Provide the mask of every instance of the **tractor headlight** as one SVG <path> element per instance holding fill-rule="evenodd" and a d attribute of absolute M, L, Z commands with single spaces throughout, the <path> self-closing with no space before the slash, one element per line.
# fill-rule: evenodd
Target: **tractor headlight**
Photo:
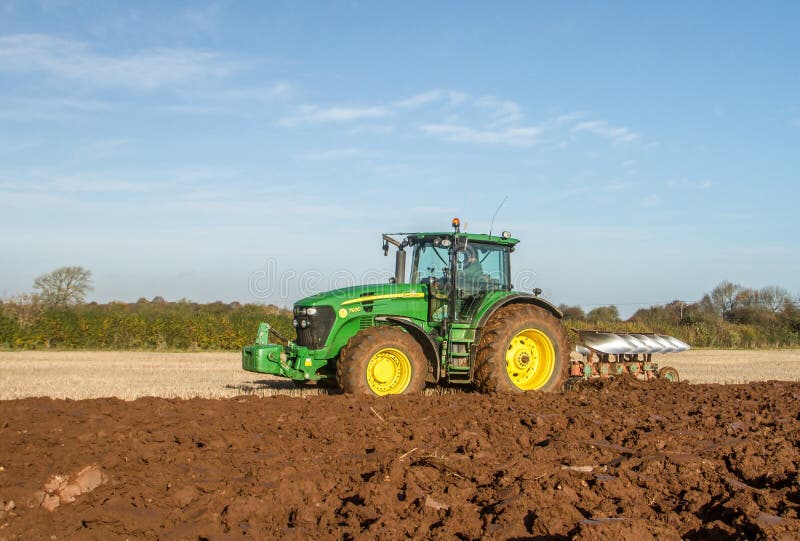
<path fill-rule="evenodd" d="M 321 349 L 325 344 L 336 320 L 336 313 L 333 307 L 324 305 L 317 306 L 294 306 L 294 317 L 296 324 L 297 339 L 295 343 L 300 346 L 313 350 Z"/>
<path fill-rule="evenodd" d="M 299 320 L 295 319 L 294 318 L 292 323 L 294 327 L 297 327 L 298 325 L 298 321 Z"/>

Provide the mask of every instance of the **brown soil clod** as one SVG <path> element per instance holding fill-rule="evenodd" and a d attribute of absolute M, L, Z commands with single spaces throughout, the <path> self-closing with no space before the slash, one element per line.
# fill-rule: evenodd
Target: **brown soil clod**
<path fill-rule="evenodd" d="M 52 474 L 44 484 L 41 490 L 37 490 L 32 497 L 33 506 L 38 505 L 51 512 L 61 505 L 72 503 L 81 495 L 92 491 L 108 479 L 99 467 L 91 465 L 83 468 L 71 476 L 67 476 L 60 474 Z"/>

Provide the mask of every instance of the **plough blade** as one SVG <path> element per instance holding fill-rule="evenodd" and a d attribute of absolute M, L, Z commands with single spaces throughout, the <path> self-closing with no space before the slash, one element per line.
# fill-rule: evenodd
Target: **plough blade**
<path fill-rule="evenodd" d="M 688 350 L 691 346 L 674 337 L 650 333 L 614 333 L 608 332 L 579 330 L 580 341 L 586 348 L 601 353 L 615 355 L 655 354 L 676 353 Z"/>
<path fill-rule="evenodd" d="M 652 359 L 653 354 L 677 353 L 688 350 L 690 346 L 682 341 L 670 336 L 651 333 L 606 332 L 594 330 L 576 330 L 580 339 L 576 349 L 578 357 L 571 357 L 570 377 L 567 382 L 568 386 L 587 379 L 608 378 L 627 374 L 643 380 L 662 379 L 675 382 L 680 379 L 676 370 L 670 367 L 660 367 Z"/>

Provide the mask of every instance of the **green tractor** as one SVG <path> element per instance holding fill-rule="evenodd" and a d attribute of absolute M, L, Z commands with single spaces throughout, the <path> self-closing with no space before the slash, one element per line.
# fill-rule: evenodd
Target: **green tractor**
<path fill-rule="evenodd" d="M 551 391 L 560 389 L 568 378 L 586 379 L 630 371 L 646 379 L 658 377 L 657 366 L 651 362 L 648 348 L 638 347 L 639 353 L 631 353 L 646 337 L 656 344 L 656 335 L 638 338 L 598 332 L 585 337 L 589 347 L 581 346 L 582 361 L 571 360 L 561 311 L 540 296 L 540 288 L 530 293 L 514 291 L 511 281 L 510 256 L 519 241 L 505 231 L 499 236 L 461 232 L 459 219 L 453 219 L 451 232 L 383 234 L 384 256 L 392 246 L 396 247 L 395 276 L 388 283 L 349 287 L 321 293 L 297 301 L 293 310 L 297 339 L 287 341 L 266 323 L 261 323 L 255 344 L 244 347 L 242 363 L 244 370 L 287 377 L 299 384 L 315 380 L 321 384 L 336 383 L 346 393 L 378 395 L 420 393 L 428 383 L 471 384 L 483 392 Z M 409 280 L 405 279 L 407 248 L 412 252 Z M 620 343 L 628 344 L 628 350 L 620 351 Z M 604 351 L 605 344 L 611 344 L 613 352 Z M 270 342 L 273 335 L 285 344 Z"/>

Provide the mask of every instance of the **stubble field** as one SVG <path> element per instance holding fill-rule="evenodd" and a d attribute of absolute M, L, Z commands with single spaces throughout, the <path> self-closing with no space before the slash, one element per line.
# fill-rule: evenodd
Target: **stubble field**
<path fill-rule="evenodd" d="M 623 379 L 550 394 L 494 395 L 431 392 L 428 396 L 362 397 L 297 390 L 287 383 L 240 371 L 237 354 L 198 353 L 58 352 L 0 353 L 0 541 L 31 539 L 636 539 L 800 539 L 800 352 L 729 352 L 693 351 L 661 359 L 694 383 L 639 382 Z"/>
<path fill-rule="evenodd" d="M 148 396 L 171 398 L 223 398 L 244 395 L 268 396 L 276 394 L 302 395 L 326 393 L 313 387 L 298 391 L 290 381 L 242 371 L 239 352 L 180 353 L 94 351 L 28 351 L 24 352 L 0 352 L 0 400 L 41 396 L 76 399 L 115 397 L 127 400 Z M 659 356 L 659 365 L 669 365 L 678 369 L 682 380 L 693 383 L 744 383 L 769 380 L 800 381 L 800 350 L 755 351 L 751 350 L 692 350 L 680 354 Z"/>

